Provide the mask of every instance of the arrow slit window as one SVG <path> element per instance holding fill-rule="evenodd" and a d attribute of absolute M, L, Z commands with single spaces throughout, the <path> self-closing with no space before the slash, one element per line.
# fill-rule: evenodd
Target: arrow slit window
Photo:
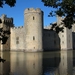
<path fill-rule="evenodd" d="M 35 19 L 33 15 L 33 21 Z"/>
<path fill-rule="evenodd" d="M 19 44 L 19 37 L 16 37 L 16 44 Z"/>

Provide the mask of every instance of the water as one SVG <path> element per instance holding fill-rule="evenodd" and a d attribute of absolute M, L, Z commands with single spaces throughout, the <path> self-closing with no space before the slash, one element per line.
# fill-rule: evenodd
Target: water
<path fill-rule="evenodd" d="M 0 52 L 0 56 L 7 61 L 3 62 L 5 63 L 0 62 L 0 75 L 75 75 L 75 63 L 74 65 L 75 61 L 75 52 L 71 50 L 69 51 L 65 51 L 49 52 L 41 52 L 33 53 L 17 52 Z"/>

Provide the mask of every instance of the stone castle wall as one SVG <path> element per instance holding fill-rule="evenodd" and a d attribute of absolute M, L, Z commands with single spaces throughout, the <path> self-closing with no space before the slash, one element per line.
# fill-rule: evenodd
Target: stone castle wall
<path fill-rule="evenodd" d="M 11 42 L 10 46 L 11 50 L 24 50 L 25 48 L 25 37 L 24 33 L 25 35 L 25 31 L 23 27 L 24 26 L 20 27 L 15 27 L 11 28 Z"/>
<path fill-rule="evenodd" d="M 50 29 L 44 29 L 43 32 L 43 49 L 46 50 L 59 50 L 60 48 L 60 39 L 58 35 L 55 31 L 51 31 Z"/>

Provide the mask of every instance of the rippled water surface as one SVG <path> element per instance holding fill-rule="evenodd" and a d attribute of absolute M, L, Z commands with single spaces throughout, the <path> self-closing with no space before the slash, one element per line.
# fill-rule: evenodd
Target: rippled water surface
<path fill-rule="evenodd" d="M 0 75 L 75 75 L 75 51 L 69 50 L 71 51 L 65 51 L 49 52 L 41 52 L 33 53 L 17 52 L 0 52 L 1 59 L 2 58 L 6 60 L 4 63 L 0 62 Z"/>

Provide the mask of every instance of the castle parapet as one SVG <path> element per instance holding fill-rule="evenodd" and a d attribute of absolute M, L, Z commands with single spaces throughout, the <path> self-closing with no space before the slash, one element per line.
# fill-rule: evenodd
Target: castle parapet
<path fill-rule="evenodd" d="M 40 8 L 35 8 L 37 9 L 32 8 L 28 8 L 25 10 L 25 14 L 28 13 L 33 13 L 34 12 L 35 13 L 40 12 L 41 13 L 42 12 Z"/>
<path fill-rule="evenodd" d="M 6 17 L 8 16 L 4 14 L 1 16 L 2 23 L 12 23 L 13 25 L 13 18 L 12 17 L 10 18 Z"/>
<path fill-rule="evenodd" d="M 18 26 L 20 27 L 12 27 L 12 29 L 20 29 L 24 27 L 22 26 Z"/>

